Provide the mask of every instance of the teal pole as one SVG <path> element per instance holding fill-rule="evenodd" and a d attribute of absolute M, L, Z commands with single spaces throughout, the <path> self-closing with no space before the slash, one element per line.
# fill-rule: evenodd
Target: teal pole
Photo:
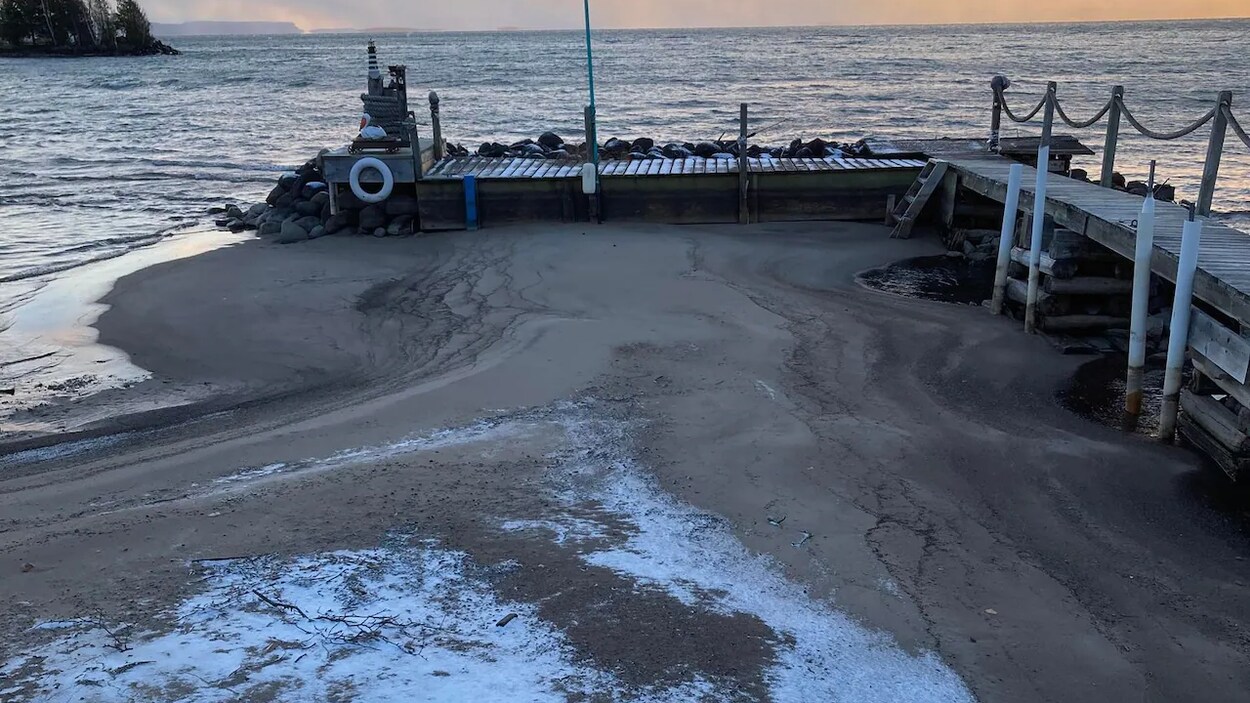
<path fill-rule="evenodd" d="M 599 162 L 597 135 L 597 120 L 594 79 L 589 0 L 584 0 L 585 24 L 585 32 L 589 91 L 591 120 L 590 129 L 590 135 L 591 143 L 587 146 L 591 153 L 591 158 L 597 169 Z"/>

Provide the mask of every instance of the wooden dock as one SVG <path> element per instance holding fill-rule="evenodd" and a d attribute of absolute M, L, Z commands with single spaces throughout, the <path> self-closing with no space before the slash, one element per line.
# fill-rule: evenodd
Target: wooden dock
<path fill-rule="evenodd" d="M 469 175 L 482 179 L 555 179 L 580 177 L 582 163 L 577 160 L 554 160 L 523 158 L 498 158 L 470 156 L 444 160 L 425 175 L 429 179 L 461 179 Z M 922 168 L 925 162 L 918 159 L 828 157 L 824 158 L 747 158 L 749 173 L 805 173 L 882 170 L 912 170 Z M 738 174 L 739 166 L 737 159 L 724 159 L 691 157 L 686 159 L 605 160 L 599 164 L 601 178 Z"/>
<path fill-rule="evenodd" d="M 827 220 L 879 220 L 889 197 L 903 193 L 926 162 L 915 158 L 843 158 L 747 159 L 748 173 L 744 190 L 737 159 L 695 158 L 680 159 L 605 160 L 599 164 L 600 190 L 597 196 L 602 218 L 617 222 L 652 222 L 676 224 L 701 224 Z M 467 156 L 442 160 L 416 184 L 421 226 L 427 230 L 462 229 L 466 226 L 465 177 L 474 176 L 476 206 L 482 226 L 539 221 L 585 221 L 590 219 L 587 196 L 582 192 L 581 161 Z"/>
<path fill-rule="evenodd" d="M 1047 182 L 1046 214 L 1060 226 L 1085 236 L 1131 261 L 1135 257 L 1136 221 L 1141 211 L 1143 197 L 1050 173 Z M 1250 235 L 1214 221 L 1207 221 L 1204 227 L 1198 273 L 1195 282 L 1195 296 L 1250 328 Z M 1009 170 L 1013 161 L 992 155 L 944 157 L 958 174 L 958 186 L 1000 202 L 1005 202 Z M 1152 269 L 1157 274 L 1175 283 L 1180 253 L 1182 224 L 1187 217 L 1187 209 L 1176 204 L 1157 202 Z M 1033 210 L 1036 170 L 1026 167 L 1020 201 L 1021 209 Z"/>

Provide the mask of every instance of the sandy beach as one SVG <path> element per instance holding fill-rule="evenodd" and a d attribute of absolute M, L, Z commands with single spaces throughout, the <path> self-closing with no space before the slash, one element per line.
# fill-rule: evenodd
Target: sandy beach
<path fill-rule="evenodd" d="M 176 700 L 963 701 L 1243 700 L 1250 683 L 1250 564 L 1246 560 L 1247 512 L 1218 473 L 1190 453 L 1096 425 L 1063 409 L 1054 396 L 1082 362 L 984 309 L 897 297 L 858 286 L 857 273 L 908 257 L 942 253 L 935 239 L 891 240 L 879 225 L 828 224 L 721 227 L 534 226 L 394 239 L 328 237 L 288 248 L 256 240 L 144 269 L 122 278 L 104 300 L 98 342 L 120 349 L 151 378 L 86 400 L 104 408 L 142 401 L 160 409 L 95 420 L 75 433 L 0 446 L 2 700 Z"/>

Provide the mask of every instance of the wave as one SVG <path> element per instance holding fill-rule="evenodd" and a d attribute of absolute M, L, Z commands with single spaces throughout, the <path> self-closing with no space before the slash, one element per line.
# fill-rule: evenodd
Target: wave
<path fill-rule="evenodd" d="M 60 273 L 98 262 L 110 260 L 157 243 L 179 232 L 193 228 L 199 224 L 199 220 L 193 220 L 164 228 L 153 234 L 111 238 L 123 244 L 120 248 L 82 259 L 41 265 L 27 268 L 18 272 L 0 277 L 0 283 L 10 283 Z M 59 253 L 72 253 L 108 245 L 109 239 L 98 241 L 96 247 L 85 245 L 63 250 Z"/>

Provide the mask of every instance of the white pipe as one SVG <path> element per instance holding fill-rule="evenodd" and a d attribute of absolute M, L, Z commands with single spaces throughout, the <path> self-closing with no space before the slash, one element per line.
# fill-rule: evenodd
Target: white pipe
<path fill-rule="evenodd" d="M 994 286 L 991 304 L 991 312 L 996 315 L 1002 314 L 1003 305 L 1010 261 L 1010 253 L 1013 243 L 1016 218 L 1018 211 L 1020 189 L 1023 176 L 1023 164 L 1015 163 L 1010 167 L 1003 221 L 1001 230 Z"/>
<path fill-rule="evenodd" d="M 1031 237 L 1025 324 L 1027 332 L 1035 332 L 1037 324 L 1036 307 L 1040 284 L 1040 260 L 1044 227 L 1047 181 L 1050 152 L 1049 144 L 1039 147 Z"/>
<path fill-rule="evenodd" d="M 1144 367 L 1146 354 L 1147 322 L 1151 277 L 1151 264 L 1154 236 L 1155 200 L 1151 191 L 1144 200 L 1137 227 L 1133 285 L 1125 407 L 1126 421 L 1133 425 L 1141 412 Z"/>
<path fill-rule="evenodd" d="M 1164 392 L 1159 429 L 1159 438 L 1164 441 L 1171 441 L 1175 436 L 1182 371 L 1186 356 L 1194 283 L 1202 231 L 1202 221 L 1189 220 L 1184 223 L 1181 250 L 1177 276 L 1176 290 L 1169 330 L 1169 339 L 1164 386 Z"/>

